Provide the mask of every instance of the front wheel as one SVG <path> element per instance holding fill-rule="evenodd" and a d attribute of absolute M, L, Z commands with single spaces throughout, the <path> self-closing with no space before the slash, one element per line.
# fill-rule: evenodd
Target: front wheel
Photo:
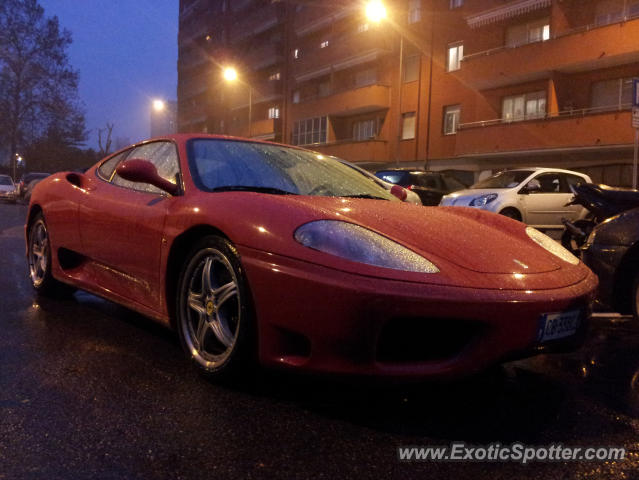
<path fill-rule="evenodd" d="M 226 239 L 216 236 L 208 236 L 201 240 L 192 251 L 184 265 L 179 278 L 176 307 L 177 328 L 182 347 L 202 374 L 216 378 L 224 378 L 246 372 L 253 366 L 256 352 L 255 339 L 255 325 L 247 282 L 235 247 Z"/>
<path fill-rule="evenodd" d="M 502 215 L 515 220 L 520 221 L 522 220 L 521 213 L 520 215 L 519 211 L 514 208 L 506 208 L 499 212 Z"/>

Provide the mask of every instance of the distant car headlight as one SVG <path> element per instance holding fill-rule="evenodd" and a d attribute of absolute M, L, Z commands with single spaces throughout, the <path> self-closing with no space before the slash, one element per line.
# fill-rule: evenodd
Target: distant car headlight
<path fill-rule="evenodd" d="M 498 196 L 498 194 L 492 193 L 493 194 L 488 194 L 482 195 L 473 199 L 470 203 L 469 205 L 472 206 L 478 207 L 482 207 L 495 200 Z"/>
<path fill-rule="evenodd" d="M 307 247 L 356 262 L 398 270 L 425 273 L 436 273 L 440 270 L 432 263 L 423 257 L 399 244 L 368 229 L 346 222 L 330 220 L 317 220 L 303 225 L 296 230 L 294 236 L 299 243 Z"/>
<path fill-rule="evenodd" d="M 556 241 L 532 227 L 527 227 L 526 230 L 527 235 L 536 243 L 551 253 L 563 260 L 573 265 L 577 265 L 579 263 L 579 259 L 563 247 Z"/>

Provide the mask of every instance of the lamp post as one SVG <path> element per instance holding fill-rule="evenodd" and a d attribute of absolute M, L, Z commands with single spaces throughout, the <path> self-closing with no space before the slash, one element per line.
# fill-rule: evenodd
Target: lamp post
<path fill-rule="evenodd" d="M 365 15 L 368 20 L 380 25 L 381 21 L 388 21 L 394 28 L 397 32 L 400 38 L 399 64 L 398 81 L 398 126 L 397 145 L 395 155 L 396 159 L 396 163 L 399 163 L 400 151 L 400 145 L 403 129 L 402 104 L 403 78 L 403 69 L 404 45 L 405 33 L 400 30 L 400 27 L 391 19 L 389 19 L 386 8 L 381 0 L 370 0 L 365 7 Z M 419 102 L 418 100 L 415 115 L 414 137 L 415 141 L 415 159 L 418 155 L 417 145 L 418 143 L 419 109 Z M 409 34 L 408 41 L 421 51 L 423 51 L 415 38 L 411 39 Z"/>
<path fill-rule="evenodd" d="M 234 67 L 228 67 L 224 68 L 222 73 L 224 80 L 228 83 L 240 82 L 246 85 L 248 89 L 249 96 L 248 109 L 248 137 L 251 138 L 252 124 L 252 86 L 246 82 L 243 82 L 239 77 L 237 71 Z"/>

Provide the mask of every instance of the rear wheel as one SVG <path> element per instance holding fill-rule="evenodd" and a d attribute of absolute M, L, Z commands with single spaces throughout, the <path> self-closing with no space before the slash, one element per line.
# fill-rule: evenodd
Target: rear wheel
<path fill-rule="evenodd" d="M 256 350 L 255 343 L 255 325 L 247 283 L 236 249 L 228 240 L 217 236 L 208 236 L 201 240 L 192 251 L 182 269 L 179 280 L 176 306 L 177 329 L 182 346 L 200 372 L 216 379 L 225 378 L 247 372 L 254 366 Z"/>
<path fill-rule="evenodd" d="M 68 293 L 73 291 L 72 287 L 63 284 L 54 279 L 51 273 L 52 253 L 49 235 L 46 223 L 43 214 L 39 213 L 32 219 L 28 232 L 28 244 L 27 255 L 29 270 L 29 275 L 33 288 L 40 294 L 46 295 Z"/>

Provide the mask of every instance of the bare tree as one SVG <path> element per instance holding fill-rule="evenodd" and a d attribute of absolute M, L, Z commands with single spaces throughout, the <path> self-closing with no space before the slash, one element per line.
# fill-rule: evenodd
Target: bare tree
<path fill-rule="evenodd" d="M 60 28 L 57 17 L 45 17 L 44 10 L 36 0 L 1 0 L 0 5 L 0 112 L 0 141 L 7 145 L 12 156 L 21 149 L 44 137 L 55 138 L 68 145 L 76 145 L 85 139 L 84 116 L 77 99 L 78 74 L 69 66 L 66 50 L 71 42 L 71 36 L 68 31 Z"/>
<path fill-rule="evenodd" d="M 115 124 L 107 122 L 104 129 L 98 129 L 98 135 L 99 153 L 101 157 L 107 156 L 111 152 L 112 136 L 112 132 Z M 102 143 L 104 138 L 104 144 Z"/>

